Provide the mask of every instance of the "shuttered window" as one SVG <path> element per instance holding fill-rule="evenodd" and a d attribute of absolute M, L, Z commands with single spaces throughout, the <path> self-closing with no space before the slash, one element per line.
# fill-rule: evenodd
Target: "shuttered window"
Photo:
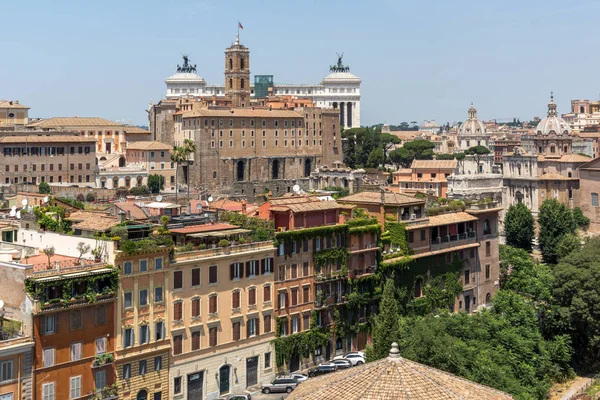
<path fill-rule="evenodd" d="M 200 268 L 193 268 L 191 272 L 191 285 L 194 286 L 199 286 L 200 284 Z"/>
<path fill-rule="evenodd" d="M 263 301 L 266 302 L 272 301 L 271 300 L 271 286 L 269 285 L 263 287 Z"/>
<path fill-rule="evenodd" d="M 192 312 L 191 316 L 194 317 L 199 317 L 200 315 L 200 299 L 196 298 L 191 301 L 192 308 L 191 306 L 192 311 L 190 312 Z"/>
<path fill-rule="evenodd" d="M 240 292 L 238 291 L 234 291 L 232 294 L 232 308 L 235 309 L 239 309 L 240 307 Z"/>
<path fill-rule="evenodd" d="M 192 349 L 193 351 L 201 349 L 200 348 L 200 331 L 195 331 L 193 332 L 192 333 Z"/>
<path fill-rule="evenodd" d="M 81 329 L 83 326 L 81 311 L 79 310 L 72 310 L 70 314 L 70 329 L 72 330 Z"/>
<path fill-rule="evenodd" d="M 232 327 L 233 333 L 233 341 L 239 341 L 240 339 L 240 322 L 238 321 L 239 322 L 234 322 Z"/>
<path fill-rule="evenodd" d="M 267 333 L 271 332 L 271 315 L 265 315 L 264 318 L 264 329 L 265 333 Z"/>
<path fill-rule="evenodd" d="M 182 308 L 182 302 L 177 302 L 175 303 L 174 304 L 174 320 L 179 321 L 183 319 Z"/>
<path fill-rule="evenodd" d="M 183 272 L 181 271 L 175 271 L 174 274 L 174 289 L 182 289 L 183 287 Z"/>
<path fill-rule="evenodd" d="M 173 354 L 175 355 L 182 354 L 182 345 L 183 340 L 182 335 L 177 335 L 173 336 Z"/>
<path fill-rule="evenodd" d="M 213 327 L 209 329 L 209 344 L 212 348 L 213 347 L 217 346 L 217 328 L 215 327 Z"/>
<path fill-rule="evenodd" d="M 212 284 L 217 283 L 217 278 L 218 280 L 217 273 L 217 266 L 210 266 L 209 269 L 209 284 Z"/>
<path fill-rule="evenodd" d="M 251 306 L 256 305 L 256 289 L 254 288 L 250 288 L 248 291 L 248 304 L 251 305 Z"/>
<path fill-rule="evenodd" d="M 209 313 L 212 314 L 216 313 L 217 311 L 217 296 L 215 295 L 209 297 Z"/>

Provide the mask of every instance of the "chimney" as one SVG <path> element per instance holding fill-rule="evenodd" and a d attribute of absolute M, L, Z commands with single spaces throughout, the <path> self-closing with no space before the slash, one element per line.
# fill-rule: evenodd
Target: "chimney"
<path fill-rule="evenodd" d="M 19 100 L 16 100 L 15 103 L 17 105 L 19 105 Z"/>
<path fill-rule="evenodd" d="M 241 208 L 242 214 L 246 214 L 247 210 L 247 204 L 246 200 L 242 200 L 242 210 Z"/>
<path fill-rule="evenodd" d="M 135 199 L 135 196 L 126 196 L 126 202 L 129 203 L 134 203 Z"/>
<path fill-rule="evenodd" d="M 127 213 L 122 210 L 119 212 L 120 222 L 122 223 L 126 221 L 126 219 Z"/>
<path fill-rule="evenodd" d="M 385 205 L 385 191 L 383 187 L 380 190 L 380 200 L 382 205 Z"/>

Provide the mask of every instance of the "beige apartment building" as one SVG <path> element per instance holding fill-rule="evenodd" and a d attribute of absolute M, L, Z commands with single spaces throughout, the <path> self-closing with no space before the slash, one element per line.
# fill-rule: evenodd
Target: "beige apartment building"
<path fill-rule="evenodd" d="M 275 319 L 273 312 L 274 293 L 273 288 L 273 262 L 274 250 L 272 242 L 255 243 L 176 254 L 171 264 L 171 289 L 168 300 L 171 310 L 168 315 L 168 321 L 172 344 L 172 360 L 170 368 L 171 384 L 171 399 L 216 399 L 228 393 L 239 393 L 248 387 L 270 379 L 274 376 L 274 353 L 270 342 L 274 339 Z"/>
<path fill-rule="evenodd" d="M 170 398 L 169 383 L 170 346 L 168 317 L 169 305 L 167 294 L 170 283 L 169 247 L 158 247 L 150 251 L 134 252 L 130 254 L 119 251 L 115 256 L 115 263 L 120 271 L 116 316 L 116 326 L 115 367 L 119 391 L 119 399 L 142 399 L 165 400 Z"/>
<path fill-rule="evenodd" d="M 43 134 L 37 135 L 23 132 L 0 137 L 0 169 L 2 184 L 22 184 L 26 183 L 37 184 L 44 182 L 51 184 L 58 184 L 83 186 L 95 186 L 96 157 L 94 151 L 94 139 L 70 133 L 59 133 L 51 135 Z"/>
<path fill-rule="evenodd" d="M 28 115 L 29 107 L 24 105 L 20 104 L 18 100 L 13 101 L 11 100 L 0 100 L 0 127 L 22 127 L 28 124 Z"/>
<path fill-rule="evenodd" d="M 172 146 L 156 141 L 141 141 L 128 144 L 126 152 L 126 159 L 128 163 L 143 166 L 148 175 L 156 174 L 164 177 L 164 183 L 165 189 L 175 190 L 176 166 L 171 160 Z"/>

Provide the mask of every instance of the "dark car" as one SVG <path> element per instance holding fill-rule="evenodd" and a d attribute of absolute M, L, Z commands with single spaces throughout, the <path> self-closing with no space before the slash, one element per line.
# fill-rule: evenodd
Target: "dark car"
<path fill-rule="evenodd" d="M 266 394 L 277 392 L 285 392 L 290 393 L 294 389 L 295 389 L 298 384 L 297 380 L 291 376 L 279 376 L 275 378 L 269 383 L 262 384 L 262 392 Z"/>
<path fill-rule="evenodd" d="M 314 377 L 333 372 L 338 370 L 338 367 L 334 364 L 322 364 L 320 365 L 309 369 L 308 374 L 309 377 Z"/>

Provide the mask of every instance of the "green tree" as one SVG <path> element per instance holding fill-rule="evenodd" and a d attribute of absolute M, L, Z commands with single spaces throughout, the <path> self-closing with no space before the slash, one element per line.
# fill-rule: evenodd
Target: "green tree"
<path fill-rule="evenodd" d="M 580 207 L 575 207 L 573 210 L 573 216 L 574 220 L 577 225 L 577 226 L 582 227 L 588 226 L 590 223 L 590 219 L 584 215 Z"/>
<path fill-rule="evenodd" d="M 196 146 L 194 142 L 190 139 L 184 139 L 183 150 L 185 160 L 185 164 L 186 168 L 185 167 L 186 176 L 187 192 L 188 204 L 190 199 L 190 185 L 191 187 L 190 178 L 190 157 L 196 153 Z"/>
<path fill-rule="evenodd" d="M 39 184 L 38 190 L 40 194 L 49 194 L 51 193 L 51 189 L 49 184 L 48 183 L 44 181 Z"/>
<path fill-rule="evenodd" d="M 385 166 L 387 161 L 388 151 L 392 149 L 396 145 L 400 144 L 401 140 L 396 136 L 391 134 L 385 133 L 380 134 L 380 141 L 383 155 L 383 159 L 381 164 Z"/>
<path fill-rule="evenodd" d="M 418 139 L 405 143 L 401 148 L 393 150 L 389 155 L 390 160 L 395 164 L 408 169 L 411 165 L 413 160 L 418 159 L 432 159 L 434 154 L 433 151 L 435 145 L 429 141 L 422 139 Z"/>
<path fill-rule="evenodd" d="M 379 312 L 373 319 L 372 331 L 373 343 L 372 347 L 367 347 L 367 358 L 370 362 L 387 356 L 393 342 L 397 342 L 399 337 L 399 321 L 400 315 L 398 303 L 395 297 L 396 290 L 393 279 L 387 279 L 383 291 L 382 297 L 379 306 Z"/>
<path fill-rule="evenodd" d="M 528 251 L 532 251 L 532 243 L 535 237 L 534 220 L 533 215 L 526 205 L 522 203 L 519 203 L 515 205 L 511 205 L 506 213 L 504 221 L 504 227 L 507 244 L 511 246 L 520 248 Z"/>
<path fill-rule="evenodd" d="M 466 155 L 469 155 L 474 157 L 476 161 L 477 165 L 477 172 L 479 172 L 479 169 L 482 157 L 486 155 L 490 154 L 490 150 L 484 146 L 478 145 L 479 146 L 474 146 L 469 148 L 466 152 Z"/>
<path fill-rule="evenodd" d="M 499 249 L 501 277 L 500 284 L 502 290 L 510 290 L 528 297 L 536 301 L 546 301 L 550 300 L 552 287 L 554 280 L 549 266 L 536 262 L 528 252 L 523 249 L 509 246 L 510 245 L 501 245 Z"/>
<path fill-rule="evenodd" d="M 156 174 L 153 174 L 148 176 L 148 187 L 151 193 L 156 194 L 156 193 L 160 193 L 160 191 L 164 189 L 164 184 L 165 180 L 164 176 Z"/>
<path fill-rule="evenodd" d="M 176 204 L 178 202 L 179 182 L 178 178 L 179 166 L 186 160 L 186 156 L 184 148 L 182 146 L 178 146 L 174 145 L 172 150 L 171 159 L 175 164 L 176 170 L 175 185 L 175 189 L 176 193 L 175 200 Z"/>
<path fill-rule="evenodd" d="M 463 152 L 459 153 L 455 153 L 455 158 L 457 161 L 458 167 L 462 175 L 463 173 L 464 175 L 464 161 L 466 157 L 465 153 Z"/>
<path fill-rule="evenodd" d="M 556 253 L 559 260 L 563 258 L 572 253 L 572 252 L 581 248 L 581 240 L 576 233 L 568 233 L 563 235 L 560 239 L 557 244 Z"/>
<path fill-rule="evenodd" d="M 365 165 L 368 168 L 378 168 L 383 163 L 384 159 L 384 152 L 382 148 L 374 148 L 370 153 L 368 157 L 367 161 Z"/>
<path fill-rule="evenodd" d="M 557 247 L 563 235 L 570 233 L 574 233 L 576 229 L 576 225 L 571 210 L 565 204 L 561 203 L 554 199 L 548 199 L 543 202 L 538 216 L 539 232 L 538 240 L 540 245 L 544 262 L 554 264 L 558 261 Z"/>

